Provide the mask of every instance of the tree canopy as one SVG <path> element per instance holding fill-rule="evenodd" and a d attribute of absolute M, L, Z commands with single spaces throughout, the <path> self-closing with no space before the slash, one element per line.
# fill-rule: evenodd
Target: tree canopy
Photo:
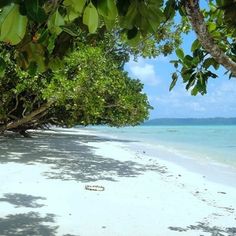
<path fill-rule="evenodd" d="M 208 79 L 217 77 L 216 71 L 220 65 L 225 67 L 231 77 L 236 75 L 235 48 L 235 39 L 236 31 L 235 14 L 236 4 L 234 0 L 209 0 L 201 10 L 199 0 L 73 0 L 3 0 L 0 4 L 1 11 L 0 18 L 0 41 L 4 42 L 9 45 L 15 45 L 16 57 L 19 65 L 24 69 L 34 69 L 42 72 L 50 67 L 50 61 L 58 57 L 62 58 L 68 49 L 72 47 L 75 38 L 80 38 L 82 33 L 87 31 L 91 34 L 95 34 L 101 30 L 114 30 L 124 41 L 130 45 L 130 49 L 135 55 L 141 54 L 145 56 L 155 56 L 161 53 L 170 54 L 175 48 L 178 59 L 172 62 L 178 70 L 172 75 L 173 80 L 170 89 L 174 86 L 179 75 L 182 77 L 187 89 L 192 89 L 192 94 L 206 93 L 206 86 Z M 192 55 L 185 55 L 183 51 L 179 46 L 181 41 L 180 36 L 181 30 L 185 33 L 191 29 L 196 32 L 197 38 L 192 45 Z M 1 70 L 4 71 L 5 59 L 1 58 Z M 176 15 L 180 15 L 181 23 L 176 24 Z"/>
<path fill-rule="evenodd" d="M 175 51 L 177 56 L 176 60 L 171 61 L 176 69 L 172 75 L 170 90 L 174 87 L 178 78 L 182 77 L 187 89 L 191 90 L 192 95 L 207 93 L 207 83 L 210 78 L 217 78 L 217 70 L 220 66 L 224 66 L 230 77 L 236 76 L 236 16 L 236 2 L 232 0 L 210 0 L 200 5 L 200 0 L 49 0 L 2 0 L 0 4 L 0 40 L 1 44 L 0 67 L 1 110 L 0 129 L 18 129 L 22 127 L 34 127 L 52 123 L 71 125 L 77 122 L 85 124 L 109 123 L 113 125 L 135 124 L 147 117 L 147 111 L 149 107 L 146 96 L 141 93 L 141 82 L 129 79 L 122 67 L 131 55 L 149 57 L 154 57 L 162 54 L 167 55 Z M 192 42 L 191 55 L 186 54 L 181 47 L 181 33 L 189 33 L 190 29 L 196 32 L 196 40 Z M 135 111 L 136 117 L 131 115 L 131 110 Z M 65 107 L 68 112 L 62 112 Z M 33 122 L 27 121 L 26 117 Z"/>
<path fill-rule="evenodd" d="M 4 76 L 0 79 L 0 131 L 10 130 L 23 133 L 27 129 L 45 128 L 49 125 L 53 125 L 70 127 L 75 125 L 106 124 L 113 126 L 135 125 L 145 120 L 148 116 L 148 110 L 151 108 L 146 95 L 142 93 L 143 86 L 139 80 L 132 80 L 123 69 L 123 64 L 128 59 L 127 54 L 122 47 L 117 48 L 114 44 L 113 38 L 109 35 L 104 35 L 102 39 L 88 43 L 78 42 L 76 46 L 61 60 L 54 61 L 50 64 L 51 69 L 41 73 L 36 73 L 32 68 L 26 71 L 20 68 L 14 58 L 14 52 L 3 46 L 1 54 L 5 58 L 6 63 Z"/>

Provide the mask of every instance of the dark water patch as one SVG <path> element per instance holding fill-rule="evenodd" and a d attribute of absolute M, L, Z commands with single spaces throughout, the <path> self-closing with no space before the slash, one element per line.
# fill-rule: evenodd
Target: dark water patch
<path fill-rule="evenodd" d="M 179 130 L 173 129 L 167 129 L 167 132 L 171 132 L 171 133 L 175 132 L 179 132 Z"/>
<path fill-rule="evenodd" d="M 236 145 L 227 145 L 229 146 L 224 146 L 227 148 L 236 148 Z"/>

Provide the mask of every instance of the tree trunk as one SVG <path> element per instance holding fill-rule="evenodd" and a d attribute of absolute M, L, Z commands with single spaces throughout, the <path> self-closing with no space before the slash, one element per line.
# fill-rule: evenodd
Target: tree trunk
<path fill-rule="evenodd" d="M 13 130 L 28 123 L 37 116 L 46 111 L 52 104 L 52 102 L 48 102 L 42 105 L 38 108 L 29 114 L 24 117 L 10 123 L 1 127 L 0 128 L 0 132 L 2 132 L 2 133 L 7 130 Z"/>
<path fill-rule="evenodd" d="M 185 0 L 184 2 L 187 15 L 188 18 L 191 23 L 193 30 L 196 32 L 198 39 L 203 47 L 217 62 L 223 66 L 232 73 L 233 76 L 236 76 L 236 63 L 223 52 L 218 46 L 210 34 L 204 21 L 204 17 L 200 10 L 199 5 L 199 0 Z"/>

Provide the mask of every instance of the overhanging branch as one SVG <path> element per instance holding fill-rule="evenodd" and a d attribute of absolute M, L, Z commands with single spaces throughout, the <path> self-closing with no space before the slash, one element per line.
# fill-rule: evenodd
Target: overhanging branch
<path fill-rule="evenodd" d="M 217 62 L 223 66 L 232 73 L 233 76 L 236 76 L 236 63 L 223 52 L 218 46 L 210 34 L 205 23 L 203 14 L 201 12 L 199 6 L 199 0 L 185 0 L 184 3 L 188 18 L 191 23 L 193 30 L 196 32 L 198 39 L 203 47 Z"/>

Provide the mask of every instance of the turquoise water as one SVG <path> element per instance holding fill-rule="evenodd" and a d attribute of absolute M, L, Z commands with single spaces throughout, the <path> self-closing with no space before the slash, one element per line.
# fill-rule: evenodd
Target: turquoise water
<path fill-rule="evenodd" d="M 94 127 L 91 129 L 98 131 L 111 137 L 129 140 L 137 141 L 150 148 L 154 149 L 155 147 L 170 150 L 174 153 L 192 158 L 210 160 L 220 163 L 230 165 L 236 167 L 236 126 L 140 126 L 136 127 L 119 128 L 99 127 Z"/>

